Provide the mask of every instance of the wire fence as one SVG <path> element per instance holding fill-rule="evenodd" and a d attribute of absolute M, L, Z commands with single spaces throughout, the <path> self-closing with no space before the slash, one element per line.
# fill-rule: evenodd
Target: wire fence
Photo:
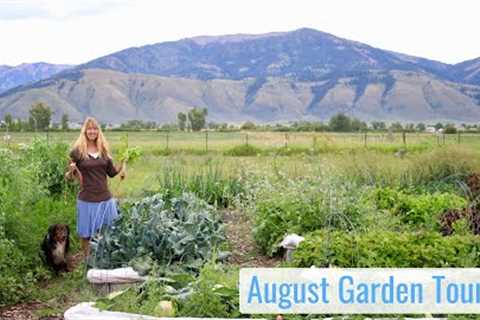
<path fill-rule="evenodd" d="M 480 145 L 480 134 L 461 132 L 454 134 L 416 133 L 379 133 L 375 132 L 361 133 L 345 133 L 281 132 L 214 132 L 210 131 L 198 132 L 176 132 L 142 131 L 136 132 L 106 131 L 105 136 L 113 148 L 120 145 L 127 135 L 130 146 L 138 146 L 147 149 L 151 148 L 169 150 L 195 150 L 204 152 L 228 150 L 236 146 L 247 145 L 264 149 L 287 148 L 356 147 L 379 147 L 384 146 L 409 147 L 425 145 L 437 146 L 457 144 L 470 145 Z M 71 145 L 78 136 L 79 132 L 69 131 L 67 132 L 17 132 L 3 133 L 3 143 L 4 147 L 18 146 L 20 144 L 29 144 L 35 137 L 44 138 L 51 142 L 63 142 Z"/>

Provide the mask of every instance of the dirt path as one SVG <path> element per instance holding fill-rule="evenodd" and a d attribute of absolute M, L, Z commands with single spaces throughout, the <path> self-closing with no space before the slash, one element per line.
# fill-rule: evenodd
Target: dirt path
<path fill-rule="evenodd" d="M 248 216 L 244 213 L 238 210 L 230 211 L 226 209 L 223 213 L 223 220 L 226 226 L 227 239 L 230 244 L 232 252 L 232 255 L 229 260 L 230 264 L 242 267 L 277 267 L 281 261 L 281 259 L 276 257 L 272 258 L 263 255 L 257 247 L 254 241 L 252 231 L 253 225 Z"/>
<path fill-rule="evenodd" d="M 30 320 L 34 319 L 32 315 L 33 311 L 42 308 L 44 305 L 41 303 L 31 302 L 33 303 L 16 304 L 18 305 L 8 307 L 0 310 L 0 320 L 8 320 L 12 319 L 19 320 Z"/>

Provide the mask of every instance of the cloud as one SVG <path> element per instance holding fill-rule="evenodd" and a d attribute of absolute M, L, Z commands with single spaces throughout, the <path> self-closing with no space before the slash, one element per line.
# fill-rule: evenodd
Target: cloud
<path fill-rule="evenodd" d="M 84 0 L 80 1 L 74 0 L 0 0 L 0 20 L 19 20 L 36 18 L 45 19 L 62 19 L 74 17 L 99 15 L 130 3 L 134 0 Z"/>

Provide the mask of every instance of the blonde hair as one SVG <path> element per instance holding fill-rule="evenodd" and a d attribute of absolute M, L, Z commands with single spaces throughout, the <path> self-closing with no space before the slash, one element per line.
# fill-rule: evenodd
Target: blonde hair
<path fill-rule="evenodd" d="M 98 128 L 98 134 L 96 140 L 96 146 L 103 159 L 110 159 L 112 158 L 111 154 L 109 150 L 108 142 L 107 142 L 97 121 L 92 117 L 87 117 L 83 125 L 79 136 L 73 146 L 73 148 L 78 150 L 80 157 L 83 159 L 87 158 L 88 154 L 87 147 L 87 141 L 88 141 L 86 132 L 88 128 L 93 127 Z"/>

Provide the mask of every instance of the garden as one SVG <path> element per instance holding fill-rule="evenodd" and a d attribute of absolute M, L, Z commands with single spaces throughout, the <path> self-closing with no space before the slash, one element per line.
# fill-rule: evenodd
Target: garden
<path fill-rule="evenodd" d="M 110 190 L 119 201 L 121 214 L 112 227 L 103 229 L 92 241 L 92 253 L 87 261 L 78 263 L 74 271 L 56 275 L 45 266 L 40 255 L 40 244 L 49 225 L 60 222 L 71 226 L 71 253 L 80 251 L 79 241 L 75 234 L 75 201 L 78 185 L 63 178 L 68 161 L 69 144 L 38 137 L 23 144 L 11 144 L 0 149 L 0 313 L 5 317 L 18 311 L 19 317 L 61 319 L 66 309 L 81 302 L 95 302 L 95 308 L 161 317 L 271 318 L 275 315 L 248 315 L 239 313 L 238 278 L 241 267 L 480 267 L 480 203 L 480 154 L 473 143 L 439 145 L 411 144 L 400 148 L 388 145 L 371 148 L 361 146 L 324 148 L 317 153 L 313 147 L 282 146 L 263 153 L 251 145 L 237 146 L 222 145 L 220 153 L 160 152 L 144 141 L 139 143 L 132 136 L 113 142 L 114 159 L 130 158 L 127 180 L 110 180 Z M 100 293 L 85 279 L 89 269 L 110 269 L 130 267 L 148 280 L 107 294 Z M 288 233 L 305 237 L 288 262 L 280 244 Z M 319 318 L 333 315 L 297 315 L 284 318 Z M 449 319 L 471 318 L 449 315 Z"/>

